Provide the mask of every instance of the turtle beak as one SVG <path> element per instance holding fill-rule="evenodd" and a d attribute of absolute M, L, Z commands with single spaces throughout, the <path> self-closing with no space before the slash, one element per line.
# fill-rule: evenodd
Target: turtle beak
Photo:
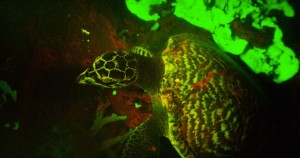
<path fill-rule="evenodd" d="M 77 77 L 76 82 L 80 84 L 87 84 L 86 80 L 87 82 L 87 78 L 86 74 L 87 70 L 86 70 L 83 72 Z"/>
<path fill-rule="evenodd" d="M 82 84 L 84 83 L 82 83 L 83 79 L 83 75 L 81 74 L 77 77 L 76 81 L 77 83 Z"/>
<path fill-rule="evenodd" d="M 77 83 L 79 84 L 94 85 L 98 85 L 100 84 L 96 82 L 95 78 L 91 77 L 88 72 L 90 70 L 88 69 L 87 69 L 79 75 L 76 80 Z"/>

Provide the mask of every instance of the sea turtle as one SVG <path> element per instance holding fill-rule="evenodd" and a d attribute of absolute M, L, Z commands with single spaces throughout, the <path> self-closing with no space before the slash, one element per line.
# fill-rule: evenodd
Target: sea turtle
<path fill-rule="evenodd" d="M 121 50 L 103 54 L 97 57 L 91 66 L 78 76 L 77 81 L 81 84 L 89 84 L 99 86 L 103 88 L 113 88 L 124 87 L 130 85 L 137 85 L 144 89 L 151 96 L 153 109 L 153 114 L 151 118 L 135 128 L 126 143 L 122 155 L 124 157 L 158 157 L 159 153 L 161 136 L 167 137 L 181 157 L 245 157 L 256 151 L 260 143 L 258 141 L 262 140 L 264 131 L 267 122 L 265 118 L 267 112 L 266 107 L 265 95 L 246 73 L 228 56 L 221 51 L 214 43 L 200 36 L 191 34 L 184 33 L 171 36 L 168 41 L 164 49 L 158 53 L 154 53 L 144 47 L 135 47 L 128 52 Z"/>

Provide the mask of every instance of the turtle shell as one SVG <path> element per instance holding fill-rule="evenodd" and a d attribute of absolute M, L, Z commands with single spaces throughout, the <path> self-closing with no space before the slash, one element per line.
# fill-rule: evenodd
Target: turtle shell
<path fill-rule="evenodd" d="M 160 92 L 163 106 L 168 110 L 168 122 L 169 126 L 167 136 L 179 154 L 183 157 L 238 157 L 244 154 L 253 153 L 258 150 L 253 147 L 248 152 L 248 147 L 252 144 L 253 137 L 260 137 L 256 133 L 262 134 L 265 130 L 257 128 L 264 126 L 266 122 L 263 116 L 266 115 L 263 107 L 266 103 L 262 92 L 245 72 L 240 69 L 236 63 L 219 49 L 211 42 L 198 36 L 189 34 L 181 34 L 169 37 L 167 48 L 163 51 L 161 56 L 164 63 L 165 69 L 164 74 L 160 88 Z"/>

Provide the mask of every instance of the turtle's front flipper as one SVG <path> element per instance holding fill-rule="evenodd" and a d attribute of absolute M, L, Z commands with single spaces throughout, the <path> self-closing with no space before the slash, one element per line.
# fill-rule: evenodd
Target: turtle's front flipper
<path fill-rule="evenodd" d="M 149 122 L 146 122 L 142 125 L 137 127 L 132 133 L 127 141 L 124 149 L 122 155 L 123 158 L 132 158 L 139 157 L 144 158 L 149 157 L 157 157 L 159 156 L 160 140 L 159 141 L 160 136 L 157 132 L 149 127 Z"/>
<path fill-rule="evenodd" d="M 156 105 L 152 104 L 152 105 L 154 109 L 152 117 L 133 130 L 125 145 L 122 155 L 123 158 L 137 158 L 135 157 L 144 158 L 152 158 L 157 157 L 159 156 L 160 144 L 160 137 L 164 135 L 166 130 L 166 122 L 167 118 L 162 106 L 160 105 Z"/>

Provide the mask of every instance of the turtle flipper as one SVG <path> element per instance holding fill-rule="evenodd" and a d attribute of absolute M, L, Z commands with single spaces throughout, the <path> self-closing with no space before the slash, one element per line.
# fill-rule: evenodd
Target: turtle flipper
<path fill-rule="evenodd" d="M 135 129 L 130 136 L 127 141 L 124 149 L 122 154 L 122 158 L 133 158 L 137 157 L 144 158 L 152 157 L 150 158 L 158 157 L 159 155 L 160 141 L 160 135 L 152 129 L 151 130 L 149 126 L 149 122 L 145 122 L 145 123 Z"/>
<path fill-rule="evenodd" d="M 165 109 L 163 108 L 161 104 L 157 105 L 156 104 L 152 104 L 153 108 L 153 114 L 151 118 L 143 123 L 139 126 L 134 129 L 130 135 L 126 143 L 122 153 L 122 158 L 137 158 L 135 157 L 144 158 L 152 158 L 159 157 L 160 151 L 160 138 L 165 134 L 166 130 L 166 125 L 167 118 L 165 113 Z"/>

